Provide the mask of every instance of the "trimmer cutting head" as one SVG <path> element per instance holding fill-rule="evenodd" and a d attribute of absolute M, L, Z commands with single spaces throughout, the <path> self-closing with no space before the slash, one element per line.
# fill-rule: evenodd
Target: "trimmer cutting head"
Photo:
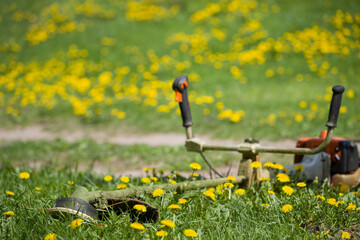
<path fill-rule="evenodd" d="M 51 216 L 55 218 L 59 218 L 63 216 L 70 215 L 74 215 L 83 218 L 87 220 L 94 221 L 98 219 L 98 212 L 92 205 L 85 201 L 81 199 L 69 197 L 61 197 L 56 199 L 54 204 L 52 206 L 48 211 Z"/>

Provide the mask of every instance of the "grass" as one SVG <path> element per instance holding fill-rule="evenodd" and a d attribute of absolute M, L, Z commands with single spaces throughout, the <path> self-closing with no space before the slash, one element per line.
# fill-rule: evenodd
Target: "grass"
<path fill-rule="evenodd" d="M 47 234 L 54 233 L 59 240 L 72 238 L 81 239 L 96 238 L 111 239 L 118 238 L 125 239 L 132 238 L 139 239 L 143 238 L 158 239 L 155 233 L 161 229 L 168 231 L 168 239 L 185 239 L 183 231 L 190 228 L 197 232 L 197 239 L 311 239 L 318 237 L 323 239 L 332 238 L 339 239 L 344 231 L 356 238 L 358 237 L 358 223 L 359 213 L 357 209 L 359 202 L 357 188 L 340 192 L 339 188 L 333 189 L 325 184 L 312 183 L 303 188 L 297 186 L 293 176 L 290 182 L 284 183 L 274 180 L 270 182 L 264 181 L 259 188 L 255 186 L 245 190 L 244 196 L 234 193 L 239 186 L 231 189 L 217 188 L 214 200 L 204 195 L 205 189 L 182 193 L 169 192 L 160 197 L 144 195 L 139 199 L 151 204 L 161 212 L 161 219 L 169 219 L 175 222 L 175 229 L 160 228 L 161 223 L 143 223 L 146 228 L 145 232 L 137 232 L 130 227 L 130 223 L 136 219 L 131 220 L 128 214 L 119 216 L 112 214 L 106 219 L 97 223 L 84 221 L 79 227 L 73 229 L 69 226 L 76 217 L 69 217 L 59 220 L 51 218 L 45 209 L 49 208 L 57 197 L 67 197 L 74 191 L 77 186 L 84 186 L 91 190 L 115 190 L 120 181 L 116 178 L 109 182 L 104 181 L 103 176 L 88 172 L 74 172 L 68 169 L 59 170 L 49 167 L 31 170 L 28 180 L 20 179 L 19 175 L 24 169 L 3 165 L 1 169 L 1 203 L 0 207 L 1 237 L 9 239 L 43 239 Z M 179 197 L 189 201 L 184 204 L 179 204 L 183 207 L 175 213 L 167 208 L 171 204 L 178 203 Z M 139 178 L 131 178 L 128 187 L 144 185 Z M 290 196 L 285 194 L 281 188 L 285 185 L 290 186 L 295 190 Z M 281 209 L 288 204 L 292 206 L 292 210 L 284 213 Z M 9 211 L 13 211 L 15 215 L 9 216 L 3 215 Z M 168 182 L 167 178 L 158 178 L 160 182 Z M 276 194 L 269 194 L 267 190 L 272 190 Z M 73 185 L 68 184 L 68 181 L 75 181 Z M 14 195 L 5 194 L 10 190 Z M 331 198 L 335 199 L 333 204 Z"/>
<path fill-rule="evenodd" d="M 114 127 L 132 128 L 143 132 L 181 132 L 181 118 L 176 114 L 177 106 L 173 99 L 172 82 L 179 74 L 189 74 L 193 120 L 196 132 L 209 134 L 219 138 L 257 138 L 276 139 L 315 136 L 324 129 L 329 103 L 329 87 L 338 84 L 344 85 L 346 89 L 343 100 L 343 106 L 336 134 L 342 137 L 359 137 L 359 113 L 358 109 L 360 73 L 357 64 L 359 59 L 358 28 L 360 23 L 357 2 L 304 1 L 297 3 L 258 0 L 244 2 L 242 7 L 233 12 L 228 10 L 232 6 L 230 1 L 225 1 L 222 5 L 212 0 L 221 10 L 202 21 L 191 20 L 197 13 L 209 11 L 206 2 L 199 3 L 191 1 L 138 1 L 143 10 L 132 9 L 133 1 L 120 2 L 104 1 L 100 3 L 89 1 L 45 2 L 41 5 L 21 0 L 3 5 L 1 12 L 0 30 L 4 33 L 0 38 L 1 91 L 0 100 L 0 114 L 4 127 L 44 123 L 56 125 L 69 121 L 110 129 Z M 257 48 L 261 44 L 269 44 L 271 50 L 262 50 L 248 58 L 264 55 L 264 62 L 252 61 L 247 62 L 239 56 Z M 337 51 L 323 52 L 315 45 L 319 40 L 334 45 Z M 187 36 L 205 40 L 194 48 L 186 38 L 176 37 L 180 32 Z M 29 36 L 39 30 L 45 30 L 47 34 L 39 43 Z M 148 19 L 140 19 L 150 7 L 155 9 Z M 99 79 L 105 71 L 112 75 L 101 83 Z M 274 41 L 278 41 L 287 51 L 276 50 Z M 234 117 L 240 109 L 246 114 L 240 118 Z M 217 29 L 225 33 L 225 39 L 215 33 Z M 242 48 L 232 49 L 236 41 L 242 44 Z M 231 71 L 232 66 L 241 70 L 240 75 Z M 50 31 L 49 23 L 55 23 L 55 32 Z M 233 111 L 224 117 L 219 116 L 226 110 Z M 257 24 L 255 28 L 246 28 L 250 22 Z M 231 60 L 231 54 L 235 54 L 241 60 Z M 82 79 L 89 79 L 89 86 L 83 85 Z M 129 73 L 118 71 L 124 67 L 129 69 Z M 212 97 L 211 102 L 203 103 L 206 97 Z M 311 36 L 296 43 L 305 34 Z M 334 20 L 343 22 L 341 26 L 335 25 Z M 66 29 L 67 24 L 74 24 L 74 28 Z M 295 44 L 300 44 L 301 51 L 296 49 Z M 300 107 L 300 102 L 306 102 L 306 106 Z M 196 60 L 196 56 L 201 57 L 203 61 Z M 264 34 L 256 39 L 257 33 Z M 191 48 L 199 53 L 193 54 Z M 289 40 L 284 40 L 290 34 Z"/>

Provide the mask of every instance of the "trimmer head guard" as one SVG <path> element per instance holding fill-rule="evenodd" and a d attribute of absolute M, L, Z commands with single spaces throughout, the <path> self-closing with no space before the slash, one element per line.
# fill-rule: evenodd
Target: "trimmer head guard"
<path fill-rule="evenodd" d="M 48 211 L 51 216 L 55 218 L 59 218 L 65 216 L 77 216 L 84 219 L 91 221 L 101 220 L 105 218 L 109 215 L 109 211 L 114 211 L 118 215 L 122 215 L 128 213 L 131 219 L 135 221 L 142 222 L 157 222 L 160 218 L 160 213 L 158 209 L 147 203 L 136 199 L 128 199 L 124 200 L 118 199 L 107 199 L 108 205 L 98 210 L 92 205 L 82 199 L 69 197 L 61 197 L 56 199 L 54 204 Z M 133 208 L 136 204 L 140 204 L 146 206 L 147 211 L 143 213 L 138 214 L 134 208 Z"/>
<path fill-rule="evenodd" d="M 69 197 L 60 197 L 55 200 L 55 202 L 49 210 L 49 214 L 53 217 L 55 218 L 59 218 L 63 216 L 72 215 L 76 215 L 87 220 L 89 220 L 94 221 L 98 219 L 98 211 L 92 205 L 85 201 L 81 199 Z"/>

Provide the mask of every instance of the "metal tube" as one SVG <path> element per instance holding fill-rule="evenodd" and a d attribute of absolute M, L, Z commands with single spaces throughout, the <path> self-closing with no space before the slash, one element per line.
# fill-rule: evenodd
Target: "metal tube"
<path fill-rule="evenodd" d="M 262 146 L 258 144 L 251 144 L 247 143 L 236 146 L 211 145 L 205 144 L 202 147 L 203 151 L 209 150 L 222 151 L 236 151 L 242 153 L 251 152 L 255 154 L 256 153 L 272 153 L 295 154 L 299 154 L 303 155 L 308 154 L 314 154 L 323 151 L 327 146 L 330 142 L 333 135 L 334 128 L 332 127 L 328 127 L 327 135 L 326 136 L 324 140 L 318 147 L 314 148 L 282 148 L 268 147 Z"/>
<path fill-rule="evenodd" d="M 193 134 L 191 126 L 187 127 L 185 127 L 186 135 L 187 139 L 192 139 L 194 137 Z"/>

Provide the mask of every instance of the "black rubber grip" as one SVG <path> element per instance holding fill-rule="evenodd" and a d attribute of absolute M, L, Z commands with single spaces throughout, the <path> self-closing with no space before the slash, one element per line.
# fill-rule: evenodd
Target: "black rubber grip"
<path fill-rule="evenodd" d="M 188 99 L 187 89 L 188 81 L 188 77 L 185 75 L 181 75 L 174 80 L 173 85 L 173 90 L 176 92 L 180 92 L 182 96 L 182 100 L 179 103 L 180 108 L 183 121 L 183 125 L 184 127 L 188 127 L 192 126 L 192 120 L 191 116 L 190 105 Z"/>
<path fill-rule="evenodd" d="M 337 121 L 341 104 L 342 99 L 342 95 L 345 89 L 344 87 L 340 85 L 337 85 L 332 88 L 333 94 L 332 98 L 329 112 L 328 121 L 326 124 L 327 127 L 331 127 L 335 128 L 337 125 Z"/>

